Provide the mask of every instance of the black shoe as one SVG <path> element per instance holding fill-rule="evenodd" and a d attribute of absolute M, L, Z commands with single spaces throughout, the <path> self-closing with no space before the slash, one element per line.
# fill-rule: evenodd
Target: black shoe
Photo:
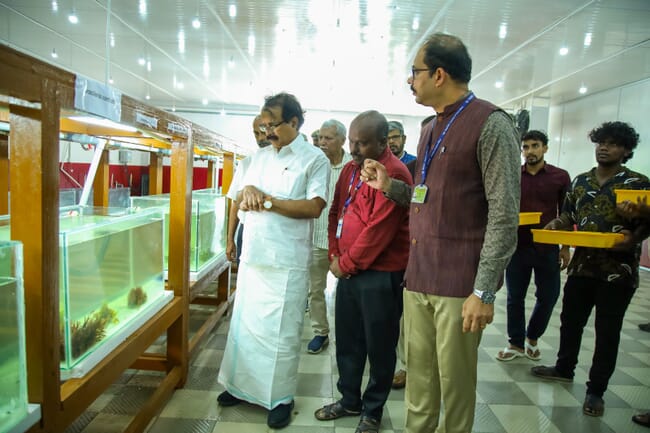
<path fill-rule="evenodd" d="M 568 383 L 573 382 L 573 378 L 569 377 L 563 376 L 556 370 L 555 366 L 536 366 L 531 368 L 531 374 L 534 376 L 549 380 Z"/>
<path fill-rule="evenodd" d="M 286 427 L 290 423 L 292 410 L 294 406 L 294 400 L 290 404 L 281 404 L 273 409 L 269 411 L 267 419 L 267 425 L 272 428 L 279 429 Z"/>
<path fill-rule="evenodd" d="M 588 416 L 599 417 L 603 416 L 605 408 L 604 407 L 604 400 L 600 397 L 594 394 L 586 394 L 586 396 L 583 405 L 583 413 Z"/>
<path fill-rule="evenodd" d="M 227 391 L 224 391 L 217 397 L 217 401 L 219 405 L 225 407 L 234 406 L 239 404 L 243 402 L 244 401 L 234 396 Z"/>

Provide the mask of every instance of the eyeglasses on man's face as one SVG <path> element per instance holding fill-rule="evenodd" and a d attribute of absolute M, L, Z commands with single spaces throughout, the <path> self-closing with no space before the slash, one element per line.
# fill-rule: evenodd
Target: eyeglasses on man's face
<path fill-rule="evenodd" d="M 280 121 L 275 123 L 261 124 L 259 126 L 260 131 L 264 133 L 270 132 L 270 130 L 275 129 L 284 123 L 288 123 L 288 121 L 282 120 Z"/>
<path fill-rule="evenodd" d="M 425 71 L 432 71 L 435 69 L 427 68 L 415 68 L 414 65 L 411 69 L 412 74 L 412 78 L 414 81 L 417 74 L 417 73 Z"/>
<path fill-rule="evenodd" d="M 387 137 L 387 141 L 394 141 L 399 140 L 404 136 L 400 135 L 388 135 Z"/>

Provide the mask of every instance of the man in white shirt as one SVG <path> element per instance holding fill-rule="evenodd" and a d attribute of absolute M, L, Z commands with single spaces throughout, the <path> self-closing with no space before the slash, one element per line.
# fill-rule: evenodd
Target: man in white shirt
<path fill-rule="evenodd" d="M 243 187 L 236 198 L 239 208 L 246 213 L 246 226 L 237 281 L 237 289 L 227 342 L 219 374 L 219 381 L 226 389 L 217 399 L 220 406 L 232 406 L 244 401 L 259 405 L 269 410 L 267 421 L 269 427 L 277 429 L 289 425 L 297 384 L 297 374 L 305 303 L 307 299 L 313 230 L 313 219 L 319 217 L 326 204 L 328 195 L 329 161 L 322 151 L 303 138 L 298 132 L 304 121 L 302 108 L 295 97 L 285 92 L 266 98 L 261 114 L 260 128 L 272 145 L 261 149 L 253 155 L 242 181 Z"/>
<path fill-rule="evenodd" d="M 327 206 L 315 222 L 313 241 L 312 260 L 310 267 L 309 306 L 310 317 L 314 336 L 307 348 L 308 353 L 315 354 L 319 353 L 329 344 L 329 328 L 326 304 L 324 292 L 327 284 L 327 276 L 329 269 L 328 246 L 328 215 L 332 202 L 334 190 L 344 165 L 352 159 L 351 155 L 343 149 L 346 139 L 346 128 L 339 120 L 331 119 L 324 122 L 318 132 L 319 138 L 319 146 L 328 158 L 330 162 L 330 173 L 329 188 L 330 196 L 327 202 Z"/>

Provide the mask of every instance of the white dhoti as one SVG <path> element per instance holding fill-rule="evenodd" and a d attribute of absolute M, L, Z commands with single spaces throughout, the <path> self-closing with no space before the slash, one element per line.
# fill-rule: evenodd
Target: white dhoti
<path fill-rule="evenodd" d="M 250 265 L 244 262 L 239 265 L 236 295 L 226 347 L 218 379 L 228 392 L 238 398 L 264 407 L 270 410 L 281 404 L 286 404 L 292 401 L 296 391 L 298 366 L 305 306 L 307 297 L 309 272 L 305 269 L 283 269 L 274 267 Z"/>

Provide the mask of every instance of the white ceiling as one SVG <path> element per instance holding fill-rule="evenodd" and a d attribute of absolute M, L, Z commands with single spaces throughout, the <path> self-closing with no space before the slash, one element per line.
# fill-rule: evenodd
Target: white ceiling
<path fill-rule="evenodd" d="M 415 52 L 428 34 L 438 31 L 456 34 L 464 40 L 473 58 L 472 89 L 481 97 L 508 108 L 528 107 L 533 97 L 555 104 L 581 97 L 579 87 L 586 87 L 586 95 L 650 77 L 650 0 L 275 0 L 15 0 L 0 0 L 0 41 L 39 58 L 100 81 L 113 79 L 114 86 L 131 96 L 161 107 L 227 112 L 256 111 L 266 95 L 284 90 L 295 94 L 306 109 L 353 111 L 377 109 L 387 114 L 420 115 L 430 111 L 416 105 L 406 83 Z M 80 22 L 72 24 L 67 17 L 74 10 Z M 179 34 L 184 33 L 184 52 L 180 51 Z M 193 28 L 192 19 L 199 16 L 200 28 Z M 568 55 L 559 55 L 560 47 L 567 46 Z M 505 38 L 499 38 L 500 26 L 505 26 Z M 236 16 L 230 17 L 230 6 L 236 6 Z M 591 36 L 590 45 L 584 40 L 588 32 Z"/>

